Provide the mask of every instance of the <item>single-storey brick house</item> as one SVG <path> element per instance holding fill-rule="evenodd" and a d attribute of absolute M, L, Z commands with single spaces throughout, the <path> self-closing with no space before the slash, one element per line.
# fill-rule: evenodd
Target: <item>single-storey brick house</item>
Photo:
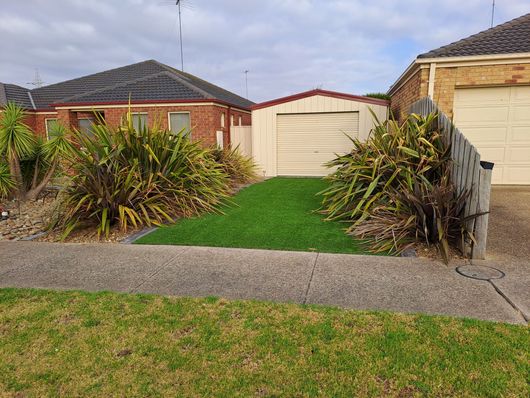
<path fill-rule="evenodd" d="M 191 128 L 192 139 L 202 141 L 207 145 L 218 143 L 230 143 L 230 126 L 248 126 L 251 122 L 250 106 L 253 102 L 187 73 L 185 73 L 153 60 L 149 60 L 130 65 L 31 90 L 12 84 L 0 84 L 0 107 L 11 100 L 24 107 L 29 115 L 27 123 L 38 135 L 47 136 L 49 126 L 56 121 L 68 126 L 88 131 L 96 117 L 95 112 L 110 125 L 118 125 L 128 110 L 130 100 L 134 124 L 145 123 L 150 125 L 156 121 L 164 128 L 177 132 L 184 128 Z"/>
<path fill-rule="evenodd" d="M 530 13 L 508 22 L 456 42 L 419 55 L 390 88 L 391 108 L 394 116 L 400 119 L 408 112 L 411 104 L 422 97 L 430 96 L 443 112 L 453 119 L 456 125 L 477 148 L 481 155 L 482 159 L 494 162 L 493 183 L 500 184 L 530 184 Z"/>

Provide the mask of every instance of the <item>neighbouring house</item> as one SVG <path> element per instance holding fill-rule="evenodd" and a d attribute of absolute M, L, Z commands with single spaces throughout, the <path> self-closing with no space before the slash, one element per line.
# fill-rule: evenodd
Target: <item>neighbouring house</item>
<path fill-rule="evenodd" d="M 395 117 L 402 119 L 409 110 L 411 104 L 422 97 L 429 96 L 438 105 L 439 109 L 453 119 L 456 125 L 479 151 L 483 160 L 494 162 L 493 184 L 530 184 L 530 13 L 508 22 L 456 42 L 419 55 L 390 88 L 391 108 Z"/>
<path fill-rule="evenodd" d="M 351 136 L 366 140 L 374 124 L 374 120 L 370 108 L 382 122 L 387 119 L 388 101 L 372 98 L 317 89 L 257 104 L 252 106 L 252 152 L 254 159 L 264 176 L 323 176 L 331 172 L 323 165 L 340 154 L 348 153 L 352 148 Z"/>
<path fill-rule="evenodd" d="M 253 102 L 199 78 L 153 60 L 138 63 L 30 90 L 16 85 L 0 83 L 0 108 L 9 101 L 13 101 L 24 107 L 28 113 L 27 124 L 39 135 L 47 137 L 50 125 L 57 121 L 67 126 L 88 132 L 99 116 L 111 125 L 117 126 L 126 115 L 130 103 L 134 125 L 144 124 L 151 125 L 156 122 L 162 127 L 177 132 L 183 128 L 191 129 L 192 140 L 201 140 L 206 145 L 230 143 L 230 126 L 248 126 L 251 122 L 250 106 Z"/>

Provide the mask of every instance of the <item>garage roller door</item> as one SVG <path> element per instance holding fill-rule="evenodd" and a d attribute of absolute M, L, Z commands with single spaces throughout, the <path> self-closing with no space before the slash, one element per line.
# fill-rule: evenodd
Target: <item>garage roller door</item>
<path fill-rule="evenodd" d="M 522 86 L 518 87 L 505 87 L 457 89 L 455 93 L 454 112 L 455 124 L 477 149 L 481 155 L 481 159 L 495 163 L 492 179 L 493 184 L 530 184 L 530 86 Z"/>
<path fill-rule="evenodd" d="M 329 174 L 330 170 L 325 167 L 325 163 L 335 158 L 337 154 L 343 154 L 349 152 L 352 147 L 352 143 L 345 134 L 351 137 L 358 137 L 359 127 L 359 119 L 358 112 L 335 112 L 331 113 L 277 114 L 277 174 L 287 176 L 321 176 Z"/>

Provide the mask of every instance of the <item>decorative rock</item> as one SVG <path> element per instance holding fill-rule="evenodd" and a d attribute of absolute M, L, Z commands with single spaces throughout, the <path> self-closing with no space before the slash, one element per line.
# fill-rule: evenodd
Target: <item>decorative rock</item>
<path fill-rule="evenodd" d="M 0 203 L 0 207 L 9 211 L 9 219 L 0 221 L 0 240 L 19 240 L 39 233 L 45 230 L 49 222 L 54 203 L 54 199 L 48 198 L 39 200 L 32 202 L 26 202 L 19 205 L 16 201 L 5 203 Z"/>

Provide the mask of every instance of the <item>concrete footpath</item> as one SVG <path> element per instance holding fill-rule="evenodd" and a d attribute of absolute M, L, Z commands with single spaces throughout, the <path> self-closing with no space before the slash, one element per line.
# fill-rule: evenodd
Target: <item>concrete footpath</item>
<path fill-rule="evenodd" d="M 233 299 L 252 299 L 338 306 L 347 308 L 449 315 L 515 323 L 525 323 L 524 315 L 528 318 L 530 282 L 528 268 L 505 270 L 506 277 L 493 282 L 466 278 L 455 271 L 456 263 L 449 266 L 427 259 L 258 250 L 196 247 L 103 244 L 63 244 L 28 242 L 0 242 L 0 287 L 24 287 L 97 291 L 104 290 L 182 296 L 217 296 Z M 512 270 L 515 276 L 510 280 Z"/>

